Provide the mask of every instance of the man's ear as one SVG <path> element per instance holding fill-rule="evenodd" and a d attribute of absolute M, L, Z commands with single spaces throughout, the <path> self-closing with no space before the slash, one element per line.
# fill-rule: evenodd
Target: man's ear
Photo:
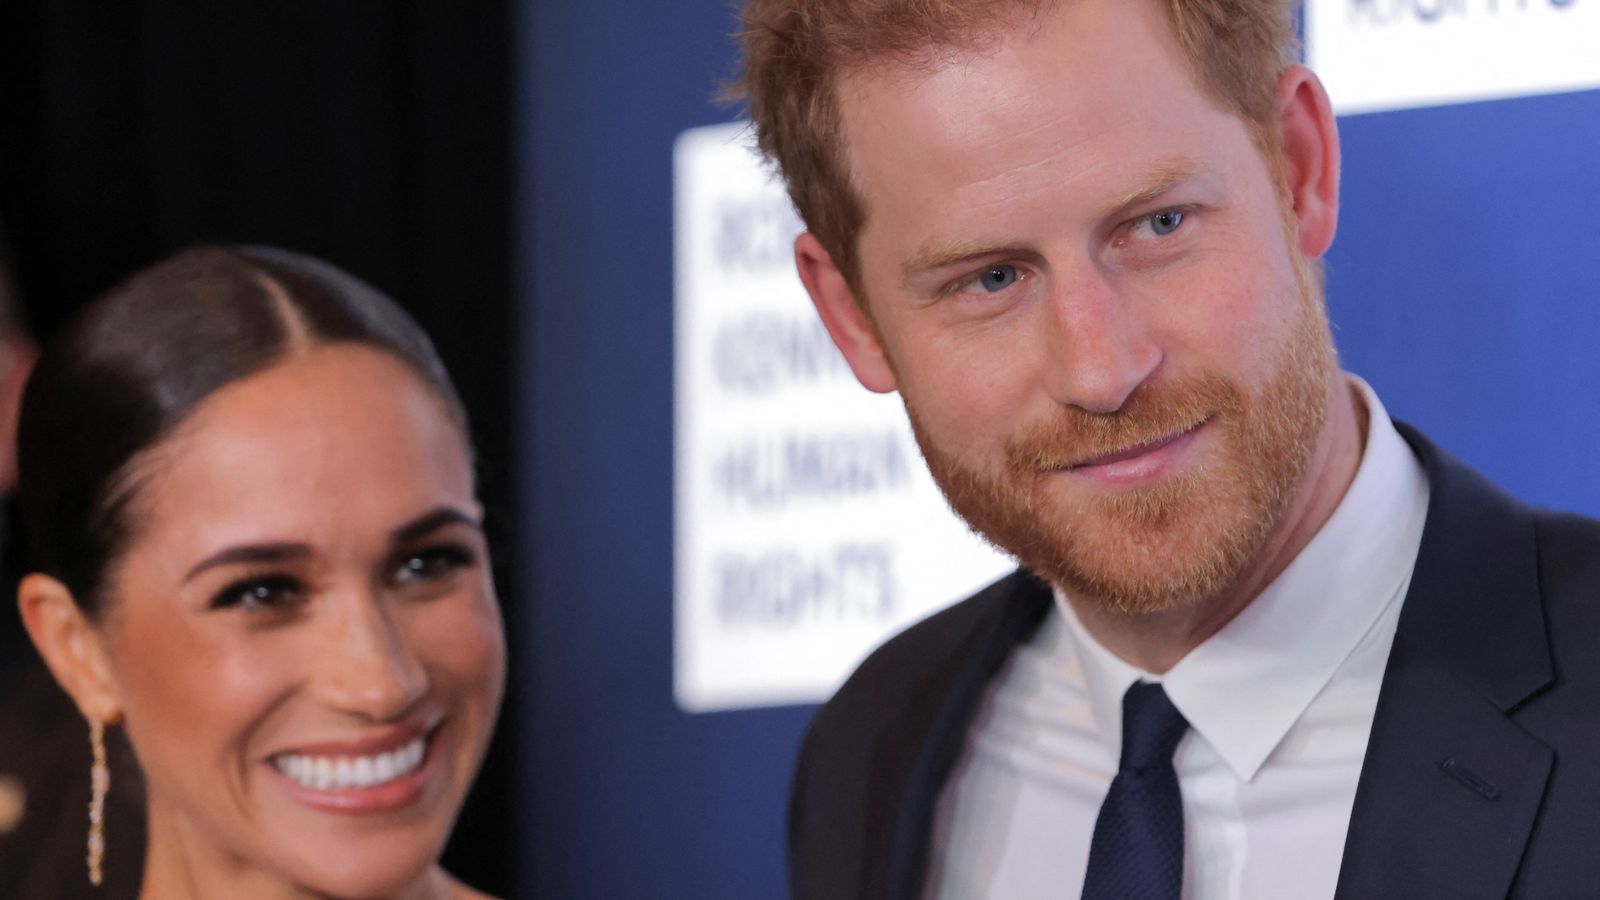
<path fill-rule="evenodd" d="M 1321 257 L 1332 243 L 1338 220 L 1340 155 L 1336 124 L 1326 92 L 1315 74 L 1303 65 L 1289 66 L 1280 79 L 1278 102 L 1286 180 L 1298 226 L 1298 248 L 1309 258 Z"/>
<path fill-rule="evenodd" d="M 892 392 L 897 386 L 895 375 L 876 331 L 847 280 L 818 240 L 808 230 L 797 237 L 794 249 L 798 273 L 831 337 L 842 353 L 859 381 L 870 390 L 881 393 Z"/>
<path fill-rule="evenodd" d="M 102 634 L 89 620 L 75 602 L 69 590 L 59 580 L 37 573 L 25 576 L 18 588 L 18 604 L 22 619 L 31 639 L 59 684 L 66 690 L 86 718 L 109 724 L 119 721 L 122 711 Z"/>

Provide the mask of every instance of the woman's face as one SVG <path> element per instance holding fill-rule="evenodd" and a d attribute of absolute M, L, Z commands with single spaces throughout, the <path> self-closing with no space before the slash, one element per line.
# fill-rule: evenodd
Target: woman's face
<path fill-rule="evenodd" d="M 436 861 L 488 742 L 504 684 L 504 641 L 465 441 L 435 395 L 403 365 L 383 352 L 349 344 L 320 347 L 216 391 L 149 456 L 129 514 L 133 539 L 111 576 L 103 634 L 117 699 L 147 782 L 154 841 L 163 841 L 190 865 L 228 873 L 233 884 L 280 879 L 338 896 L 391 895 L 420 877 Z"/>

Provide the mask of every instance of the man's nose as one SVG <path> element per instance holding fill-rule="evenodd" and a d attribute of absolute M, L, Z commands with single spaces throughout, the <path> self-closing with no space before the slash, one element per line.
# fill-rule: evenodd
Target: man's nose
<path fill-rule="evenodd" d="M 394 623 L 394 610 L 388 609 L 380 591 L 366 590 L 334 599 L 337 612 L 331 615 L 318 661 L 315 689 L 319 699 L 330 707 L 374 721 L 387 721 L 401 717 L 424 696 L 428 688 L 428 675 L 406 633 Z"/>
<path fill-rule="evenodd" d="M 1055 401 L 1100 415 L 1119 411 L 1130 395 L 1162 365 L 1165 351 L 1143 318 L 1145 312 L 1119 293 L 1115 285 L 1097 268 L 1087 264 L 1069 277 L 1056 280 L 1051 299 L 1052 327 L 1044 330 L 1048 363 L 1047 386 Z"/>

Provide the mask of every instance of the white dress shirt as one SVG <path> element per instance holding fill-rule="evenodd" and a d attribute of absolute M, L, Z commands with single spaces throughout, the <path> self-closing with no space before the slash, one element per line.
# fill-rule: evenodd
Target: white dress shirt
<path fill-rule="evenodd" d="M 1368 437 L 1356 477 L 1334 513 L 1294 561 L 1241 613 L 1162 676 L 1144 674 L 1090 638 L 1061 594 L 1035 635 L 1013 653 L 977 713 L 963 754 L 939 799 L 927 893 L 929 900 L 1061 900 L 1078 896 L 1083 883 L 1095 818 L 1120 759 L 1122 694 L 1135 680 L 1159 681 L 1191 727 L 1174 754 L 1186 822 L 1184 896 L 1190 900 L 1310 900 L 1332 896 L 1384 669 L 1416 557 L 1428 503 L 1426 475 L 1367 384 L 1352 378 L 1369 411 Z"/>

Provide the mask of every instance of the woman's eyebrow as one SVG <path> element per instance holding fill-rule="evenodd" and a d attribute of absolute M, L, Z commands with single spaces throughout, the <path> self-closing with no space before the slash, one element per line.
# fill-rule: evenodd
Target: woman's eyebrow
<path fill-rule="evenodd" d="M 310 546 L 304 543 L 274 542 L 268 543 L 230 546 L 210 555 L 193 566 L 183 578 L 184 584 L 208 569 L 231 564 L 279 563 L 307 558 L 312 552 Z M 390 535 L 390 542 L 396 544 L 409 542 L 451 524 L 462 524 L 481 532 L 482 524 L 479 519 L 454 507 L 442 506 L 396 528 Z"/>
<path fill-rule="evenodd" d="M 187 583 L 205 570 L 223 565 L 247 563 L 277 563 L 309 557 L 312 551 L 308 545 L 299 543 L 267 543 L 228 547 L 201 560 L 186 573 L 182 582 Z"/>
<path fill-rule="evenodd" d="M 392 544 L 401 544 L 417 539 L 443 527 L 454 524 L 460 524 L 482 532 L 482 523 L 479 518 L 457 508 L 449 506 L 441 506 L 395 529 L 391 534 L 390 540 Z"/>

